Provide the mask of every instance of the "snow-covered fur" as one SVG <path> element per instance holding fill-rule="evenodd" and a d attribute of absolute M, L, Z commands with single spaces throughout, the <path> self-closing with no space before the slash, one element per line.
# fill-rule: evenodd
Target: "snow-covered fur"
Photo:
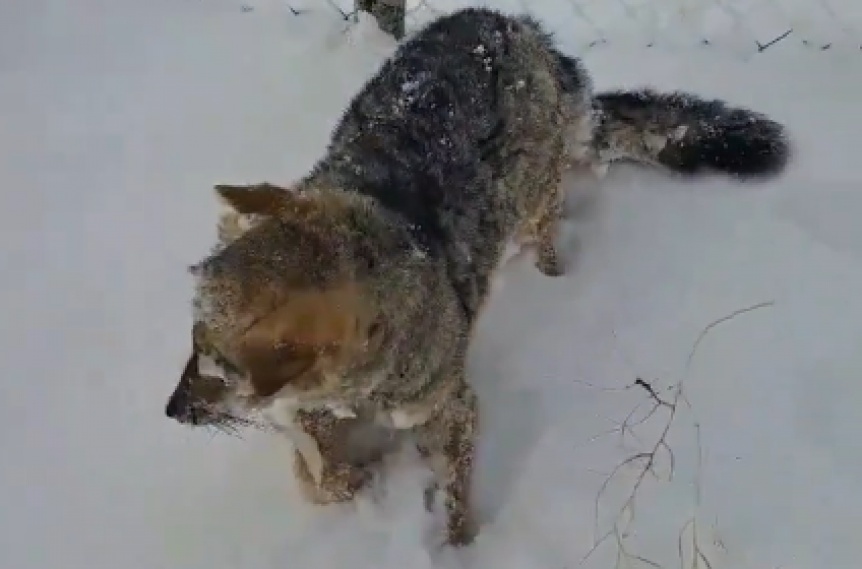
<path fill-rule="evenodd" d="M 647 91 L 593 95 L 588 75 L 578 60 L 560 53 L 536 21 L 484 9 L 466 9 L 438 19 L 406 41 L 354 97 L 334 131 L 327 151 L 307 176 L 286 188 L 265 184 L 216 188 L 231 211 L 220 225 L 221 247 L 193 269 L 198 278 L 190 359 L 167 405 L 167 415 L 189 425 L 235 425 L 255 409 L 276 409 L 273 422 L 290 427 L 297 440 L 297 473 L 316 501 L 348 500 L 366 483 L 368 462 L 348 459 L 344 432 L 364 421 L 415 434 L 422 451 L 436 467 L 446 498 L 449 544 L 467 544 L 477 532 L 470 496 L 475 438 L 479 428 L 477 399 L 465 374 L 465 361 L 475 324 L 488 297 L 492 279 L 510 240 L 538 244 L 537 268 L 550 277 L 564 272 L 554 244 L 563 198 L 561 175 L 568 165 L 595 167 L 617 159 L 635 160 L 682 173 L 715 170 L 733 175 L 762 175 L 780 171 L 790 152 L 781 126 L 756 113 L 681 94 L 662 95 Z"/>

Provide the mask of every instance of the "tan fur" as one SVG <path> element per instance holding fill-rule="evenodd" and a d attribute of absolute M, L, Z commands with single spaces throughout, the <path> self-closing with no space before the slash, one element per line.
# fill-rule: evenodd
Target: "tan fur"
<path fill-rule="evenodd" d="M 288 385 L 306 392 L 326 389 L 326 378 L 336 376 L 366 348 L 374 314 L 355 283 L 346 283 L 328 290 L 322 291 L 297 290 L 289 292 L 285 301 L 259 319 L 237 340 L 238 360 L 249 372 L 252 385 L 259 396 L 268 398 Z"/>

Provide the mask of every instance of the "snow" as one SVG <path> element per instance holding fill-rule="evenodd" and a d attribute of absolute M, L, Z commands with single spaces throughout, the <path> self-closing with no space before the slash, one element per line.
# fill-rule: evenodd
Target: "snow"
<path fill-rule="evenodd" d="M 4 289 L 0 330 L 5 370 L 0 409 L 0 567 L 19 569 L 263 569 L 273 567 L 573 569 L 608 530 L 637 480 L 637 464 L 621 470 L 595 501 L 614 466 L 654 445 L 668 417 L 666 407 L 625 437 L 613 432 L 632 410 L 649 411 L 650 396 L 637 377 L 669 402 L 680 381 L 690 407 L 679 401 L 667 439 L 675 458 L 673 479 L 644 477 L 624 550 L 664 566 L 679 566 L 679 541 L 689 558 L 693 519 L 699 546 L 715 568 L 858 567 L 862 461 L 858 458 L 862 315 L 862 203 L 856 141 L 862 120 L 856 111 L 862 68 L 857 52 L 805 50 L 795 44 L 743 56 L 744 49 L 641 47 L 612 43 L 582 52 L 599 88 L 648 84 L 664 89 L 683 88 L 760 109 L 791 126 L 798 157 L 782 180 L 747 187 L 721 180 L 681 183 L 642 169 L 614 167 L 599 185 L 567 180 L 572 187 L 571 218 L 562 237 L 570 272 L 557 280 L 541 276 L 526 258 L 512 261 L 479 329 L 468 373 L 480 394 L 483 415 L 475 493 L 483 527 L 477 543 L 463 551 L 436 548 L 442 519 L 425 513 L 421 499 L 427 473 L 411 452 L 391 458 L 379 482 L 354 504 L 319 508 L 304 503 L 292 478 L 290 445 L 276 435 L 248 432 L 243 440 L 188 430 L 165 418 L 162 409 L 188 354 L 191 279 L 186 269 L 211 248 L 218 209 L 214 183 L 289 182 L 313 164 L 348 99 L 393 47 L 368 21 L 344 33 L 345 23 L 324 6 L 293 18 L 278 1 L 252 3 L 248 11 L 232 0 L 5 1 L 0 8 L 0 164 Z M 581 566 L 612 569 L 619 548 L 613 539 L 603 542 Z M 534 3 L 572 53 L 582 47 L 549 5 Z M 694 342 L 709 323 L 759 303 L 772 303 L 712 327 L 686 365 Z M 655 468 L 663 477 L 669 469 L 668 453 L 658 452 Z"/>

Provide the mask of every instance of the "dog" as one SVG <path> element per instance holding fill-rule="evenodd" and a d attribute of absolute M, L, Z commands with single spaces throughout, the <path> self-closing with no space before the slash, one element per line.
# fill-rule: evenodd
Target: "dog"
<path fill-rule="evenodd" d="M 326 153 L 305 176 L 284 188 L 268 183 L 215 187 L 227 211 L 220 217 L 217 248 L 190 269 L 195 278 L 191 354 L 165 409 L 168 416 L 188 426 L 240 427 L 258 412 L 294 440 L 296 476 L 312 501 L 322 503 L 349 501 L 366 485 L 377 456 L 350 454 L 350 434 L 365 424 L 411 435 L 432 467 L 445 498 L 448 544 L 468 545 L 479 532 L 470 499 L 475 446 L 479 425 L 478 401 L 464 370 L 474 328 L 489 296 L 489 288 L 508 242 L 535 250 L 537 270 L 551 277 L 566 272 L 554 243 L 564 204 L 561 177 L 568 167 L 600 170 L 617 161 L 633 161 L 685 177 L 711 172 L 742 180 L 778 175 L 790 160 L 791 148 L 785 127 L 760 113 L 682 92 L 662 93 L 649 89 L 595 93 L 581 61 L 558 51 L 550 34 L 533 18 L 472 7 L 440 17 L 405 41 L 353 98 L 333 132 Z"/>

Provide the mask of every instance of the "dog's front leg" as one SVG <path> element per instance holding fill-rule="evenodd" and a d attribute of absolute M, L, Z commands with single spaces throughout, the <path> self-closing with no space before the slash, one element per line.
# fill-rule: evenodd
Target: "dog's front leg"
<path fill-rule="evenodd" d="M 356 419 L 339 417 L 329 409 L 297 410 L 294 420 L 294 428 L 289 435 L 295 446 L 294 470 L 306 498 L 317 504 L 324 504 L 349 501 L 371 480 L 371 473 L 364 466 L 351 463 L 348 459 L 348 450 L 344 446 L 348 438 L 347 431 L 352 428 Z"/>

